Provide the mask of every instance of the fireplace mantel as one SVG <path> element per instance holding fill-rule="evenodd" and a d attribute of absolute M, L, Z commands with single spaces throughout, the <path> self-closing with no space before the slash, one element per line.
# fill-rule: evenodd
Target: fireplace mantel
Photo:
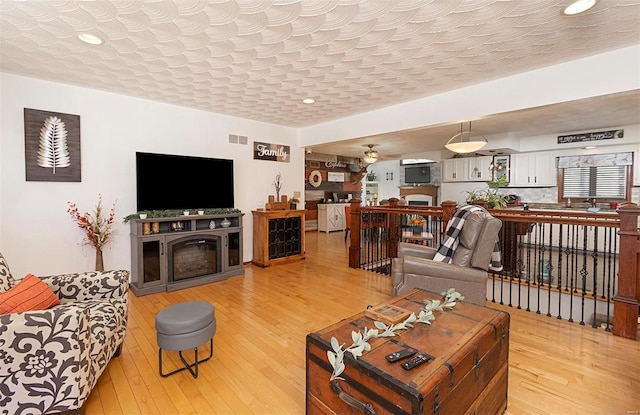
<path fill-rule="evenodd" d="M 412 195 L 422 195 L 431 196 L 433 201 L 433 206 L 438 206 L 438 194 L 439 186 L 399 186 L 400 193 L 399 191 L 401 197 Z"/>

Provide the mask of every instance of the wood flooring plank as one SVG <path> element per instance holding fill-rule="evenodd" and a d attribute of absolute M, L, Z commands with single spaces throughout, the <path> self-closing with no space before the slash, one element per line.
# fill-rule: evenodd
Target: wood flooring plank
<path fill-rule="evenodd" d="M 245 274 L 214 283 L 168 293 L 158 293 L 140 297 L 130 294 L 129 325 L 122 355 L 109 364 L 86 404 L 85 414 L 137 413 L 144 414 L 199 414 L 296 415 L 305 413 L 305 336 L 363 310 L 369 305 L 377 305 L 392 298 L 390 277 L 362 270 L 348 268 L 348 251 L 343 232 L 323 233 L 307 232 L 307 256 L 305 260 L 266 268 L 245 265 Z M 511 316 L 508 414 L 629 414 L 640 409 L 640 343 L 618 338 L 605 331 L 489 302 L 488 306 L 509 312 Z M 155 315 L 170 304 L 194 300 L 206 301 L 215 305 L 217 323 L 213 359 L 200 365 L 200 376 L 195 380 L 187 371 L 162 379 L 158 373 Z M 174 352 L 166 355 L 166 370 L 181 364 Z M 202 355 L 208 352 L 208 344 L 198 351 Z"/>

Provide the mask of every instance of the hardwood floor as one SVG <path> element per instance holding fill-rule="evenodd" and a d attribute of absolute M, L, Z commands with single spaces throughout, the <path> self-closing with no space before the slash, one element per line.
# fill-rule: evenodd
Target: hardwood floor
<path fill-rule="evenodd" d="M 307 260 L 263 269 L 247 264 L 244 276 L 236 276 L 224 281 L 169 293 L 161 293 L 138 297 L 130 295 L 129 327 L 121 356 L 113 359 L 101 377 L 85 407 L 86 415 L 104 414 L 303 414 L 305 410 L 305 335 L 392 297 L 390 277 L 347 267 L 347 249 L 342 232 L 325 233 L 307 232 Z M 602 330 L 527 312 L 488 304 L 511 313 L 508 414 L 637 414 L 640 409 L 640 343 L 612 336 Z M 214 339 L 214 354 L 211 360 L 201 365 L 199 379 L 193 379 L 187 371 L 165 378 L 159 376 L 154 321 L 156 313 L 168 305 L 196 299 L 210 302 L 216 306 L 217 330 Z M 179 360 L 172 354 L 165 355 L 165 371 L 177 367 Z M 208 355 L 208 345 L 199 351 Z"/>

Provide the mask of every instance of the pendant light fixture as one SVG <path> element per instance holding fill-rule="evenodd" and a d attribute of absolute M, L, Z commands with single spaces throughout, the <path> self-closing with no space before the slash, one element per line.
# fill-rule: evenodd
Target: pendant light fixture
<path fill-rule="evenodd" d="M 369 147 L 369 150 L 364 152 L 365 156 L 363 159 L 364 162 L 368 164 L 372 164 L 376 162 L 378 160 L 379 156 L 377 151 L 372 149 L 375 145 L 368 144 L 370 145 L 366 145 Z"/>
<path fill-rule="evenodd" d="M 596 4 L 596 0 L 577 0 L 572 3 L 563 10 L 563 13 L 568 16 L 575 15 L 582 13 L 592 8 Z"/>
<path fill-rule="evenodd" d="M 448 149 L 456 153 L 468 153 L 479 150 L 488 143 L 486 138 L 482 135 L 471 131 L 471 122 L 470 120 L 468 131 L 463 131 L 463 123 L 461 123 L 460 132 L 452 137 L 445 146 Z"/>

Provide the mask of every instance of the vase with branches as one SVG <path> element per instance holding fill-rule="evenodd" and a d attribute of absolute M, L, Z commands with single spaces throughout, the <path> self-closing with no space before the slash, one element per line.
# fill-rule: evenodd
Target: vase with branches
<path fill-rule="evenodd" d="M 86 212 L 81 214 L 75 203 L 68 201 L 68 207 L 67 211 L 78 227 L 85 232 L 84 244 L 91 245 L 96 251 L 96 271 L 104 271 L 103 257 L 102 253 L 105 246 L 110 242 L 110 238 L 113 232 L 112 226 L 115 218 L 115 209 L 116 203 L 115 200 L 108 215 L 105 215 L 102 205 L 102 197 L 99 193 L 99 197 L 93 213 Z"/>
<path fill-rule="evenodd" d="M 276 202 L 279 202 L 280 200 L 280 191 L 282 187 L 282 177 L 280 171 L 276 176 L 274 181 L 273 184 L 276 191 Z"/>

